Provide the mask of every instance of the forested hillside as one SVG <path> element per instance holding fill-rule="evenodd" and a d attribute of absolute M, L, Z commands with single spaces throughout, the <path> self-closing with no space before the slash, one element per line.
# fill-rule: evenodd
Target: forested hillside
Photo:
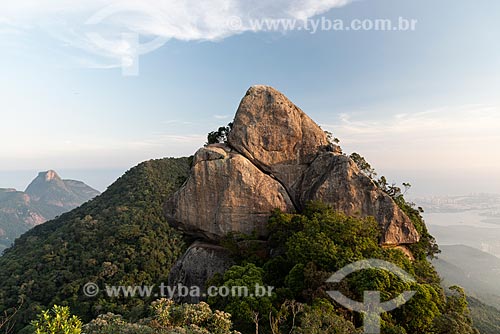
<path fill-rule="evenodd" d="M 183 251 L 184 245 L 181 235 L 170 228 L 164 217 L 163 206 L 167 196 L 177 189 L 185 180 L 189 171 L 190 158 L 171 159 L 147 161 L 130 170 L 113 184 L 105 193 L 80 207 L 54 220 L 38 226 L 21 237 L 0 259 L 0 311 L 10 311 L 17 306 L 21 308 L 15 317 L 17 329 L 24 327 L 43 309 L 49 308 L 54 304 L 69 305 L 73 311 L 84 319 L 89 320 L 102 312 L 112 311 L 136 318 L 144 313 L 144 305 L 150 301 L 133 299 L 123 300 L 96 300 L 85 298 L 81 291 L 84 284 L 90 282 L 125 285 L 130 284 L 145 284 L 166 281 L 169 269 Z"/>

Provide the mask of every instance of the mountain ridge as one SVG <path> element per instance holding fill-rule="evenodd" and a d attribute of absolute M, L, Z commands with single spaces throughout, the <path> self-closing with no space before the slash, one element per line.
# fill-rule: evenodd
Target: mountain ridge
<path fill-rule="evenodd" d="M 447 283 L 452 284 L 458 284 L 464 288 L 474 297 L 478 298 L 484 303 L 500 309 L 500 289 L 498 286 L 498 276 L 500 272 L 500 258 L 472 247 L 463 245 L 446 245 L 440 247 L 441 252 L 437 258 L 432 261 L 437 270 Z"/>

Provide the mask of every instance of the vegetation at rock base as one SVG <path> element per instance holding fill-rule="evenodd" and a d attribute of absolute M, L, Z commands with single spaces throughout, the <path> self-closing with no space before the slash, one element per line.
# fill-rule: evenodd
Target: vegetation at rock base
<path fill-rule="evenodd" d="M 14 318 L 18 330 L 25 326 L 43 310 L 55 305 L 69 306 L 74 313 L 87 321 L 102 313 L 115 312 L 132 319 L 138 319 L 146 312 L 149 301 L 137 298 L 117 299 L 91 299 L 84 296 L 81 288 L 88 282 L 96 282 L 102 289 L 104 285 L 148 285 L 167 281 L 169 270 L 182 253 L 185 247 L 182 236 L 168 225 L 164 216 L 163 206 L 168 196 L 181 186 L 189 172 L 190 158 L 149 160 L 130 170 L 113 184 L 106 192 L 92 201 L 56 219 L 39 226 L 24 234 L 0 259 L 0 312 L 6 311 L 10 313 L 23 300 L 23 304 Z"/>
<path fill-rule="evenodd" d="M 364 291 L 381 291 L 383 301 L 390 300 L 405 291 L 416 291 L 416 295 L 406 305 L 382 316 L 382 333 L 475 333 L 463 290 L 456 288 L 455 293 L 447 296 L 440 284 L 440 278 L 425 256 L 433 246 L 424 244 L 414 247 L 415 261 L 411 261 L 399 250 L 379 247 L 380 232 L 378 224 L 371 218 L 362 219 L 343 215 L 320 203 L 310 203 L 302 214 L 288 214 L 277 211 L 270 218 L 269 257 L 260 260 L 256 257 L 239 256 L 240 263 L 214 279 L 214 283 L 231 287 L 238 285 L 252 287 L 256 284 L 270 285 L 275 287 L 274 293 L 259 303 L 253 297 L 219 298 L 210 298 L 209 302 L 215 308 L 239 313 L 235 320 L 235 328 L 245 333 L 253 332 L 257 318 L 261 333 L 286 333 L 293 329 L 301 333 L 354 333 L 362 324 L 362 316 L 338 305 L 329 298 L 326 291 L 338 290 L 351 299 L 362 301 Z M 394 263 L 416 278 L 417 284 L 405 283 L 392 273 L 378 270 L 364 270 L 350 275 L 337 286 L 327 285 L 326 280 L 339 269 L 353 262 L 370 258 L 376 258 Z M 290 311 L 283 312 L 281 306 L 291 302 L 302 304 L 304 311 L 292 318 Z M 273 329 L 273 319 L 279 319 L 279 331 Z M 412 219 L 423 219 L 416 212 Z M 429 243 L 425 238 L 419 243 Z M 335 327 L 329 331 L 324 329 Z"/>
<path fill-rule="evenodd" d="M 149 308 L 147 318 L 140 319 L 136 324 L 125 321 L 122 316 L 111 313 L 100 315 L 95 319 L 84 325 L 78 317 L 70 315 L 69 307 L 61 307 L 56 305 L 50 310 L 42 311 L 31 325 L 30 331 L 35 334 L 78 334 L 82 333 L 91 334 L 241 334 L 232 329 L 231 315 L 217 310 L 213 311 L 207 303 L 202 302 L 198 304 L 175 304 L 172 300 L 162 299 L 153 302 Z"/>

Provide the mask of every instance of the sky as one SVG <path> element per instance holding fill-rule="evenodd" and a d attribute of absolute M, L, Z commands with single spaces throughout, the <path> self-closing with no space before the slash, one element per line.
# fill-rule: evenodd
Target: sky
<path fill-rule="evenodd" d="M 357 152 L 363 155 L 377 171 L 395 182 L 410 181 L 414 196 L 500 192 L 500 24 L 500 2 L 496 0 L 405 0 L 276 0 L 141 1 L 93 0 L 4 0 L 0 5 L 0 186 L 24 189 L 38 171 L 56 169 L 63 178 L 78 178 L 102 191 L 126 170 L 143 161 L 154 158 L 191 155 L 205 142 L 207 133 L 231 121 L 245 91 L 254 84 L 271 85 L 284 93 L 321 126 L 339 138 L 345 153 Z M 257 20 L 297 19 L 313 23 L 340 20 L 348 25 L 355 20 L 390 20 L 398 23 L 400 19 L 415 20 L 415 29 L 397 31 L 305 29 L 270 29 L 255 27 Z"/>

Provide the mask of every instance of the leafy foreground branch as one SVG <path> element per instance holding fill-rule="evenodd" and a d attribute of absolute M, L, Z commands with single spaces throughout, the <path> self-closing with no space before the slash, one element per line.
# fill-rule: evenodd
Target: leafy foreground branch
<path fill-rule="evenodd" d="M 55 306 L 49 311 L 43 311 L 32 324 L 33 333 L 39 334 L 154 334 L 240 334 L 232 330 L 231 315 L 221 311 L 212 311 L 208 304 L 202 303 L 192 305 L 186 304 L 176 305 L 172 300 L 160 299 L 151 304 L 151 316 L 136 323 L 130 323 L 124 320 L 121 316 L 110 313 L 100 316 L 84 326 L 79 318 L 71 315 L 68 307 Z"/>

